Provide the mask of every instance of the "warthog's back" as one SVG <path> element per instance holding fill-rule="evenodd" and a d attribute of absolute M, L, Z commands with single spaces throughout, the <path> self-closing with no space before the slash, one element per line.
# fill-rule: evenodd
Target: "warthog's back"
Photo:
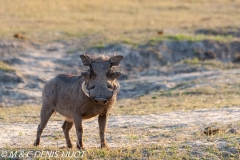
<path fill-rule="evenodd" d="M 77 90 L 81 89 L 81 85 L 82 81 L 81 82 L 82 77 L 81 76 L 69 75 L 61 74 L 48 81 L 44 87 L 43 92 L 43 98 L 47 98 L 48 100 L 57 98 L 58 97 L 62 95 L 68 96 L 66 95 L 71 93 L 68 92 L 78 91 Z M 54 105 L 56 105 L 55 103 Z"/>

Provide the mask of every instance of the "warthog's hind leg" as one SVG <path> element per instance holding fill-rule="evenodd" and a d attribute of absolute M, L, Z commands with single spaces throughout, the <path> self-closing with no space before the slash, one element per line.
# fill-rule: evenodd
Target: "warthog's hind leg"
<path fill-rule="evenodd" d="M 34 143 L 34 146 L 38 146 L 40 142 L 40 139 L 42 132 L 46 125 L 50 117 L 53 113 L 55 110 L 51 109 L 47 107 L 44 107 L 43 105 L 40 116 L 41 120 L 40 124 L 38 126 L 36 139 Z"/>
<path fill-rule="evenodd" d="M 65 120 L 65 122 L 64 122 L 62 127 L 65 137 L 67 145 L 68 148 L 72 148 L 72 144 L 69 136 L 69 131 L 72 127 L 73 126 L 73 122 L 70 122 Z"/>

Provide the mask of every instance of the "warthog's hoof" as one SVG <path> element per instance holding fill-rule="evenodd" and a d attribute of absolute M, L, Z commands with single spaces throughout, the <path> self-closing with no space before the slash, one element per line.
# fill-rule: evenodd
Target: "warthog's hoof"
<path fill-rule="evenodd" d="M 83 144 L 81 147 L 78 143 L 77 143 L 76 147 L 80 150 L 86 150 L 86 149 Z"/>
<path fill-rule="evenodd" d="M 101 149 L 109 149 L 108 145 L 106 144 L 108 143 L 102 143 L 101 145 Z"/>
<path fill-rule="evenodd" d="M 38 146 L 39 144 L 40 143 L 35 141 L 33 145 L 34 146 Z"/>
<path fill-rule="evenodd" d="M 66 146 L 69 148 L 72 148 L 72 144 L 70 144 Z"/>

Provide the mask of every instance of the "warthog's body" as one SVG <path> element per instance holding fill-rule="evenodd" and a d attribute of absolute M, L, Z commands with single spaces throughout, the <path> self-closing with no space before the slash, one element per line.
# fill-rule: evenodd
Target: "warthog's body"
<path fill-rule="evenodd" d="M 107 145 L 104 137 L 104 133 L 106 129 L 107 119 L 108 115 L 116 100 L 117 89 L 118 83 L 114 80 L 121 74 L 118 72 L 114 72 L 111 67 L 119 64 L 123 56 L 107 57 L 103 58 L 99 57 L 92 59 L 88 56 L 80 55 L 84 65 L 90 66 L 90 70 L 87 72 L 83 72 L 82 76 L 66 75 L 59 75 L 47 82 L 43 89 L 42 98 L 43 98 L 42 103 L 41 118 L 41 122 L 38 127 L 37 137 L 34 145 L 39 145 L 40 141 L 40 137 L 42 132 L 48 121 L 53 112 L 57 112 L 66 117 L 66 119 L 62 127 L 63 129 L 67 144 L 70 149 L 72 146 L 71 141 L 69 137 L 69 131 L 72 127 L 74 122 L 78 138 L 77 148 L 83 148 L 82 135 L 83 131 L 82 124 L 82 120 L 91 118 L 99 115 L 98 119 L 101 142 L 101 147 L 107 147 Z"/>
<path fill-rule="evenodd" d="M 116 100 L 116 95 L 111 98 L 108 102 L 107 104 L 99 104 L 94 101 L 89 97 L 84 94 L 82 90 L 82 84 L 84 80 L 82 76 L 66 75 L 58 75 L 58 76 L 50 80 L 45 86 L 43 90 L 43 101 L 44 105 L 48 105 L 49 106 L 62 115 L 65 116 L 68 121 L 73 121 L 73 111 L 77 113 L 81 113 L 82 115 L 82 119 L 88 119 L 105 113 L 111 109 Z"/>

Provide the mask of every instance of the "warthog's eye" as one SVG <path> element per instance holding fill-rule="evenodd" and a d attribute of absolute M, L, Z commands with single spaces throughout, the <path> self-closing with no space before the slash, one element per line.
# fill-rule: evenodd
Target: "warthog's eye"
<path fill-rule="evenodd" d="M 90 78 L 94 76 L 95 74 L 92 68 L 90 68 L 87 72 L 88 78 Z"/>
<path fill-rule="evenodd" d="M 89 91 L 90 90 L 95 88 L 95 85 L 90 85 L 89 87 Z"/>
<path fill-rule="evenodd" d="M 90 78 L 94 76 L 95 74 L 92 68 L 90 68 L 89 72 L 88 70 Z"/>
<path fill-rule="evenodd" d="M 109 83 L 107 83 L 107 87 L 110 89 L 113 89 L 113 85 L 112 85 Z"/>
<path fill-rule="evenodd" d="M 94 77 L 95 75 L 94 70 L 93 72 L 92 68 L 89 68 L 91 69 L 86 72 L 82 72 L 81 75 L 84 77 L 89 79 L 90 78 Z"/>

